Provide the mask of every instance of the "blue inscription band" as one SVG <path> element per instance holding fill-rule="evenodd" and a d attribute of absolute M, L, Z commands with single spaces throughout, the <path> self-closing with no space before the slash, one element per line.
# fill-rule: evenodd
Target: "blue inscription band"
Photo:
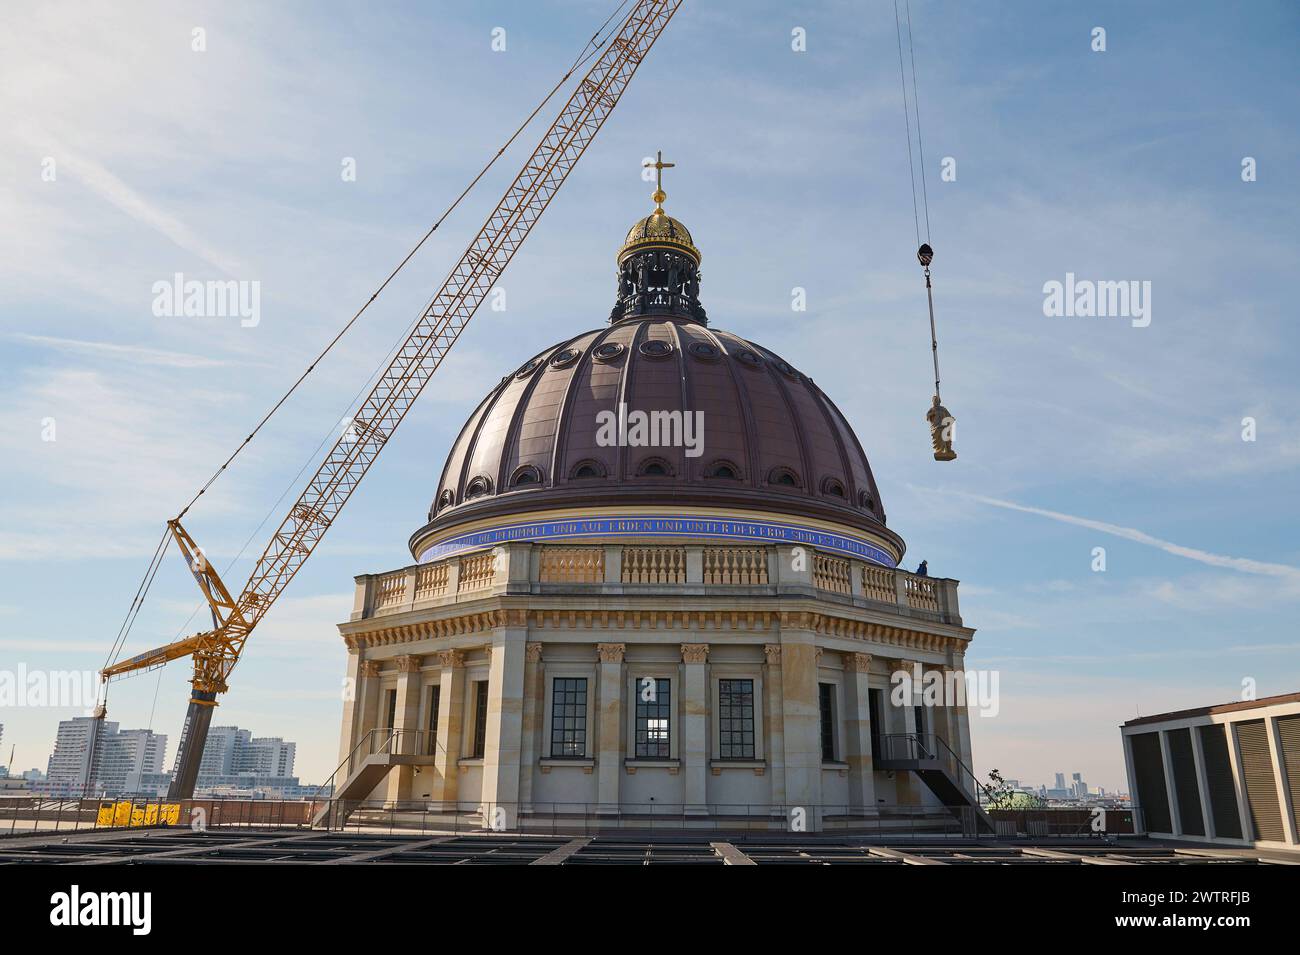
<path fill-rule="evenodd" d="M 863 539 L 797 524 L 687 517 L 640 516 L 618 516 L 575 520 L 528 522 L 498 526 L 450 538 L 431 547 L 421 555 L 420 562 L 427 563 L 466 551 L 517 541 L 552 541 L 591 538 L 646 537 L 678 537 L 739 540 L 754 543 L 780 543 L 802 545 L 837 553 L 891 568 L 897 565 L 886 551 Z"/>

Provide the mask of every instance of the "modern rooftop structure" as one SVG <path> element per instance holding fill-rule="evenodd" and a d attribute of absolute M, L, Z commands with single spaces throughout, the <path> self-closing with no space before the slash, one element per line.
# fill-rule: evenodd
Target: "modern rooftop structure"
<path fill-rule="evenodd" d="M 1153 835 L 1204 842 L 1276 848 L 1300 846 L 1300 693 L 1289 694 L 1152 715 L 1127 721 L 1121 728 L 1130 790 L 1141 828 Z"/>

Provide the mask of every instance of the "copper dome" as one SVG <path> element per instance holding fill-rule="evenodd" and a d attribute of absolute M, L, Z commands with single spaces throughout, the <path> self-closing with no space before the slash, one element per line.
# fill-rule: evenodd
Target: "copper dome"
<path fill-rule="evenodd" d="M 427 524 L 410 539 L 417 560 L 431 542 L 509 518 L 534 521 L 540 512 L 587 513 L 602 509 L 671 507 L 738 520 L 759 514 L 811 520 L 813 525 L 863 531 L 899 560 L 904 548 L 901 538 L 884 528 L 885 515 L 867 457 L 846 419 L 814 382 L 771 351 L 728 332 L 712 329 L 698 300 L 699 256 L 684 226 L 646 232 L 641 220 L 619 255 L 619 292 L 608 327 L 586 332 L 548 348 L 512 371 L 483 399 L 463 427 L 444 465 Z M 610 442 L 602 426 L 621 413 L 676 414 L 683 423 L 689 414 L 699 426 L 695 441 L 644 447 L 631 440 Z"/>

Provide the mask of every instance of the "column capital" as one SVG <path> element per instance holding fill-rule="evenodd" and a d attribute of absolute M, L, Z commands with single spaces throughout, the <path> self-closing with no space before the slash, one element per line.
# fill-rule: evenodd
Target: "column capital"
<path fill-rule="evenodd" d="M 598 643 L 596 646 L 598 657 L 601 663 L 619 663 L 623 662 L 626 647 L 623 643 Z"/>
<path fill-rule="evenodd" d="M 842 655 L 844 671 L 848 672 L 865 673 L 869 672 L 873 657 L 871 653 L 846 653 Z"/>
<path fill-rule="evenodd" d="M 436 657 L 439 665 L 445 668 L 460 668 L 464 666 L 464 656 L 462 651 L 453 649 L 437 651 Z"/>
<path fill-rule="evenodd" d="M 692 664 L 701 664 L 708 662 L 709 644 L 705 643 L 701 644 L 695 644 L 683 643 L 680 647 L 682 658 L 685 663 Z"/>
<path fill-rule="evenodd" d="M 365 660 L 360 663 L 359 672 L 362 677 L 372 678 L 380 676 L 380 665 L 378 661 L 374 660 Z"/>
<path fill-rule="evenodd" d="M 530 642 L 526 644 L 525 653 L 526 661 L 534 663 L 539 662 L 543 659 L 543 644 L 536 642 Z"/>
<path fill-rule="evenodd" d="M 423 661 L 422 657 L 414 655 L 401 655 L 396 658 L 397 667 L 399 672 L 406 673 L 414 673 L 419 671 Z"/>
<path fill-rule="evenodd" d="M 781 648 L 780 644 L 765 644 L 763 648 L 767 664 L 777 666 L 781 665 Z"/>

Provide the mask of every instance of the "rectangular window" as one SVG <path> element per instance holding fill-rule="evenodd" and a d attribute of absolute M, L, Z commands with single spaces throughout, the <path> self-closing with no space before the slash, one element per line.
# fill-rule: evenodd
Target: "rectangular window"
<path fill-rule="evenodd" d="M 474 694 L 475 712 L 473 738 L 473 745 L 470 758 L 483 758 L 485 754 L 486 728 L 488 697 L 488 681 L 474 681 Z"/>
<path fill-rule="evenodd" d="M 871 749 L 873 757 L 878 759 L 884 757 L 881 748 L 881 737 L 884 731 L 884 708 L 882 702 L 882 691 L 878 689 L 869 689 L 868 694 L 869 704 Z"/>
<path fill-rule="evenodd" d="M 425 748 L 425 754 L 435 754 L 437 750 L 437 737 L 439 722 L 439 718 L 441 687 L 438 683 L 430 688 L 428 705 L 427 738 Z"/>
<path fill-rule="evenodd" d="M 833 700 L 834 688 L 832 684 L 819 683 L 820 736 L 822 758 L 823 762 L 835 762 L 835 733 Z"/>
<path fill-rule="evenodd" d="M 754 681 L 750 679 L 719 680 L 719 707 L 720 759 L 753 759 L 755 755 L 754 710 Z"/>
<path fill-rule="evenodd" d="M 671 754 L 670 737 L 671 705 L 670 680 L 645 677 L 635 680 L 636 703 L 635 720 L 635 758 L 669 759 Z"/>
<path fill-rule="evenodd" d="M 555 678 L 553 683 L 551 738 L 551 758 L 583 758 L 586 754 L 587 678 Z"/>
<path fill-rule="evenodd" d="M 387 696 L 386 717 L 385 728 L 391 730 L 395 725 L 397 694 L 397 690 L 387 690 Z"/>

